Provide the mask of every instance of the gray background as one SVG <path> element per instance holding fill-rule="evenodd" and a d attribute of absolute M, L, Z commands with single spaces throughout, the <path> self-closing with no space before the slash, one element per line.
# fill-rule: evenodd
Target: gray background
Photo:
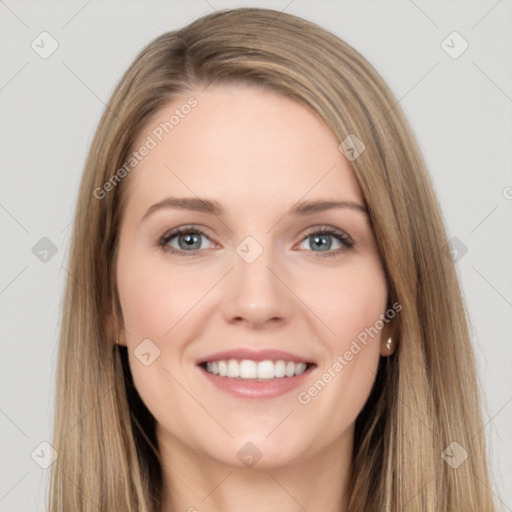
<path fill-rule="evenodd" d="M 2 314 L 0 372 L 0 511 L 45 511 L 45 495 L 49 472 L 34 462 L 49 456 L 49 448 L 39 443 L 51 440 L 55 370 L 62 292 L 65 277 L 74 204 L 86 153 L 104 105 L 124 70 L 144 45 L 161 33 L 180 27 L 200 15 L 226 7 L 247 6 L 271 7 L 311 19 L 340 36 L 361 52 L 389 83 L 415 130 L 430 169 L 445 216 L 450 236 L 459 239 L 459 272 L 472 322 L 472 332 L 477 354 L 482 385 L 487 398 L 485 431 L 489 439 L 496 497 L 504 510 L 512 510 L 512 250 L 511 221 L 512 207 L 512 2 L 491 0 L 455 2 L 418 0 L 384 1 L 310 1 L 238 2 L 197 0 L 188 2 L 96 1 L 28 2 L 0 0 L 0 237 L 0 306 Z M 440 44 L 455 30 L 469 43 L 469 48 L 457 58 L 450 57 Z M 48 31 L 60 46 L 45 60 L 31 48 L 32 41 L 41 46 L 40 32 Z M 57 252 L 42 253 L 42 237 L 50 239 Z M 461 45 L 447 42 L 457 50 Z"/>

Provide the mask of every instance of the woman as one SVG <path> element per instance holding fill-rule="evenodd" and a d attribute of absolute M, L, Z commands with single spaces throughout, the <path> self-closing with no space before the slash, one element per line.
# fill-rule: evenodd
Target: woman
<path fill-rule="evenodd" d="M 156 39 L 141 52 L 116 88 L 97 129 L 83 174 L 72 241 L 60 344 L 54 446 L 60 456 L 52 468 L 50 510 L 128 510 L 165 512 L 178 510 L 493 511 L 475 370 L 465 314 L 440 212 L 420 153 L 397 102 L 371 65 L 348 44 L 308 21 L 272 10 L 247 8 L 214 13 Z"/>

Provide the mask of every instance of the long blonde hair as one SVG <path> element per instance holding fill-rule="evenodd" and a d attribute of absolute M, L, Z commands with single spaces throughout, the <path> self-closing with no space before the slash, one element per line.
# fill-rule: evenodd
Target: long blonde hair
<path fill-rule="evenodd" d="M 59 457 L 52 467 L 49 504 L 51 512 L 121 511 L 158 512 L 162 487 L 162 476 L 153 418 L 134 389 L 125 348 L 115 346 L 109 318 L 123 325 L 116 281 L 118 234 L 128 176 L 105 191 L 104 183 L 125 163 L 146 120 L 179 94 L 217 83 L 243 83 L 265 87 L 300 102 L 319 114 L 341 142 L 354 135 L 366 145 L 363 153 L 351 162 L 369 211 L 388 282 L 389 300 L 403 305 L 395 324 L 396 354 L 382 359 L 370 398 L 357 419 L 348 511 L 454 512 L 493 511 L 475 365 L 458 279 L 450 256 L 442 217 L 421 155 L 412 132 L 395 98 L 376 71 L 355 49 L 326 30 L 298 17 L 268 9 L 244 8 L 216 12 L 202 17 L 182 29 L 163 34 L 143 49 L 119 82 L 101 118 L 86 162 L 79 192 L 70 250 L 59 350 L 53 445 Z M 444 461 L 456 453 L 461 462 L 457 467 Z"/>

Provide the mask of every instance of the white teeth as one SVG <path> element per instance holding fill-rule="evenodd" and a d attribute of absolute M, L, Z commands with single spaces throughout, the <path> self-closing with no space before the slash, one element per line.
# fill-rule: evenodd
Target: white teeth
<path fill-rule="evenodd" d="M 275 377 L 280 378 L 285 376 L 286 374 L 286 364 L 283 360 L 279 360 L 274 363 L 274 373 Z"/>
<path fill-rule="evenodd" d="M 206 363 L 206 369 L 208 373 L 230 378 L 253 379 L 269 379 L 298 376 L 306 371 L 307 364 L 303 362 L 297 363 L 290 361 L 279 360 L 275 361 L 269 360 L 259 361 L 247 360 L 247 359 L 239 361 L 234 359 L 228 360 L 220 360 Z"/>
<path fill-rule="evenodd" d="M 239 366 L 239 377 L 248 379 L 252 378 L 257 378 L 257 362 L 250 360 L 243 360 L 239 363 L 235 360 L 231 360 L 234 364 Z"/>
<path fill-rule="evenodd" d="M 239 377 L 240 372 L 240 368 L 236 361 L 234 360 L 229 360 L 227 367 L 227 376 L 233 378 Z"/>
<path fill-rule="evenodd" d="M 299 375 L 305 372 L 307 366 L 306 363 L 298 363 L 296 366 L 295 371 L 295 375 Z"/>
<path fill-rule="evenodd" d="M 260 361 L 258 364 L 258 379 L 273 379 L 275 375 L 274 372 L 274 363 L 271 361 Z"/>

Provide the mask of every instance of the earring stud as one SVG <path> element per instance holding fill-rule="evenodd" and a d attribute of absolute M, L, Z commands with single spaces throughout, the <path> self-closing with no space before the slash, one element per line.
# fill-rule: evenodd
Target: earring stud
<path fill-rule="evenodd" d="M 389 351 L 391 350 L 392 340 L 392 339 L 393 338 L 389 337 L 386 343 L 386 347 L 388 350 Z"/>

